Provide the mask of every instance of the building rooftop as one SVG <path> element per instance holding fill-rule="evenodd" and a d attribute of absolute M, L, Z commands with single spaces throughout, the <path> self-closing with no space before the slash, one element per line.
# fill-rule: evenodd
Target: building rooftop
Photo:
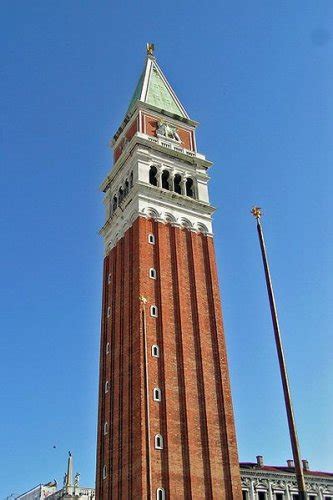
<path fill-rule="evenodd" d="M 270 472 L 291 473 L 295 473 L 295 468 L 291 460 L 288 460 L 289 464 L 286 466 L 281 466 L 267 465 L 263 464 L 263 460 L 261 456 L 257 457 L 257 462 L 240 462 L 240 468 L 243 469 L 256 470 L 260 470 Z M 303 470 L 305 475 L 312 475 L 322 477 L 333 478 L 333 472 L 329 472 L 321 471 L 310 470 L 309 465 L 308 467 L 308 462 L 304 460 L 303 462 L 304 466 Z"/>
<path fill-rule="evenodd" d="M 159 66 L 152 52 L 148 52 L 143 71 L 140 77 L 137 85 L 129 105 L 127 113 L 130 113 L 136 102 L 140 101 L 184 118 L 189 118 L 187 113 L 179 100 L 170 84 Z"/>

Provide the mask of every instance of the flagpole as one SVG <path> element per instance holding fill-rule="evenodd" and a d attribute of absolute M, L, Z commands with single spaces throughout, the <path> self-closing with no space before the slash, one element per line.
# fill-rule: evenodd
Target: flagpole
<path fill-rule="evenodd" d="M 277 352 L 283 389 L 289 430 L 291 444 L 299 493 L 300 500 L 307 500 L 305 483 L 300 451 L 297 434 L 289 384 L 288 379 L 285 359 L 283 349 L 277 311 L 270 272 L 262 226 L 260 221 L 262 213 L 260 207 L 253 207 L 251 211 L 257 222 L 257 228 L 261 251 L 266 281 L 274 333 Z"/>

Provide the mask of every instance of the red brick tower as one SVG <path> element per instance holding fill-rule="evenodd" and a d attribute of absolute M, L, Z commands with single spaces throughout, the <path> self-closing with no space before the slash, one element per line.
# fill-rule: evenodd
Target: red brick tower
<path fill-rule="evenodd" d="M 209 204 L 207 171 L 211 163 L 196 150 L 195 131 L 197 123 L 190 119 L 155 60 L 152 46 L 148 45 L 145 67 L 124 120 L 113 139 L 114 165 L 102 186 L 105 196 L 106 222 L 101 231 L 105 241 L 102 326 L 101 342 L 97 460 L 97 499 L 217 499 L 240 500 L 242 495 L 225 343 L 211 223 L 214 208 Z"/>

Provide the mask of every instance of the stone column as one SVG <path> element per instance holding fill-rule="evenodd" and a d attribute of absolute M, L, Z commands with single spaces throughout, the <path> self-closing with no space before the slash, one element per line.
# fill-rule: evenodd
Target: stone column
<path fill-rule="evenodd" d="M 193 199 L 197 199 L 198 198 L 197 191 L 198 191 L 197 189 L 197 185 L 196 178 L 194 177 L 192 177 L 193 184 L 192 187 L 193 195 Z"/>
<path fill-rule="evenodd" d="M 174 171 L 169 171 L 169 180 L 168 178 L 169 184 L 169 189 L 170 191 L 174 191 L 175 190 L 174 187 L 174 175 L 175 177 Z"/>
<path fill-rule="evenodd" d="M 181 187 L 181 193 L 182 195 L 186 195 L 186 177 L 184 176 L 183 175 L 180 183 Z"/>
<path fill-rule="evenodd" d="M 251 480 L 250 495 L 250 500 L 255 500 L 255 495 L 254 480 Z"/>
<path fill-rule="evenodd" d="M 157 168 L 157 175 L 156 173 L 157 181 L 157 187 L 162 187 L 162 167 L 160 166 L 155 167 Z"/>

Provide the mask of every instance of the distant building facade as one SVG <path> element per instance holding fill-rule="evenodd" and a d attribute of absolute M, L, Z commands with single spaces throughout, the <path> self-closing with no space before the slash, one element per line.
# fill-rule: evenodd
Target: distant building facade
<path fill-rule="evenodd" d="M 46 485 L 41 484 L 26 492 L 19 496 L 14 500 L 43 500 L 46 498 L 49 500 L 56 500 L 60 499 L 65 500 L 73 499 L 88 500 L 95 500 L 95 492 L 94 488 L 80 487 L 79 482 L 80 474 L 73 475 L 73 461 L 71 453 L 69 453 L 67 468 L 67 471 L 64 477 L 63 485 L 62 489 L 58 489 L 57 482 L 55 481 L 45 484 Z"/>
<path fill-rule="evenodd" d="M 288 460 L 286 466 L 275 466 L 265 465 L 262 456 L 257 456 L 257 462 L 241 462 L 240 465 L 242 492 L 242 500 L 298 500 L 298 495 L 294 464 L 292 460 Z M 79 475 L 76 474 L 73 480 L 72 467 L 72 459 L 70 454 L 68 461 L 67 473 L 64 478 L 64 484 L 62 488 L 58 489 L 56 481 L 45 484 L 41 484 L 37 486 L 17 497 L 15 500 L 61 500 L 99 500 L 95 495 L 95 489 L 83 487 L 79 486 Z M 333 473 L 310 470 L 308 461 L 303 460 L 303 466 L 308 497 L 307 500 L 333 500 Z"/>
<path fill-rule="evenodd" d="M 72 487 L 65 486 L 58 490 L 57 489 L 57 484 L 52 482 L 52 485 L 47 484 L 45 485 L 41 484 L 24 493 L 16 498 L 16 500 L 43 500 L 47 498 L 47 500 L 56 500 L 60 499 L 65 500 L 73 499 L 88 500 L 95 500 L 95 490 L 92 488 L 88 488 L 77 486 L 70 486 Z"/>
<path fill-rule="evenodd" d="M 44 500 L 45 498 L 49 498 L 50 496 L 51 495 L 57 491 L 57 483 L 56 481 L 45 484 L 40 484 L 34 487 L 28 491 L 16 497 L 16 500 Z"/>
<path fill-rule="evenodd" d="M 76 487 L 74 486 L 69 488 L 68 487 L 64 487 L 50 496 L 49 495 L 48 500 L 56 500 L 60 499 L 65 500 L 71 500 L 75 499 L 86 500 L 95 500 L 95 488 Z"/>
<path fill-rule="evenodd" d="M 293 460 L 287 460 L 287 466 L 272 466 L 264 465 L 263 457 L 258 455 L 256 463 L 240 463 L 243 500 L 298 500 L 298 493 Z M 304 460 L 303 467 L 308 496 L 308 500 L 333 500 L 333 473 L 329 473 L 310 470 L 308 462 Z"/>

